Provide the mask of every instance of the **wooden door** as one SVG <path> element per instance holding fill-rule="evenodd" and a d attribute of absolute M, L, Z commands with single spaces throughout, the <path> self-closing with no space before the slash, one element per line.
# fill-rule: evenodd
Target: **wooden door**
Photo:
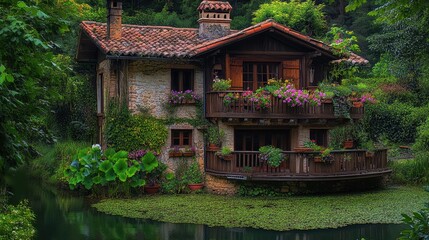
<path fill-rule="evenodd" d="M 299 89 L 300 87 L 300 60 L 298 59 L 293 59 L 289 60 L 286 60 L 282 62 L 283 68 L 283 72 L 282 77 L 284 80 L 288 79 L 292 80 L 296 89 Z"/>

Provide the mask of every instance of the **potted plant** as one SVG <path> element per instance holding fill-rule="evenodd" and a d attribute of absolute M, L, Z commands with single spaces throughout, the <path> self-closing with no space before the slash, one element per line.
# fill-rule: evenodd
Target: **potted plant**
<path fill-rule="evenodd" d="M 231 88 L 231 83 L 232 81 L 228 79 L 229 80 L 216 78 L 213 81 L 212 87 L 213 91 L 222 92 L 227 90 Z M 220 98 L 225 96 L 225 93 L 219 93 Z"/>
<path fill-rule="evenodd" d="M 185 172 L 183 176 L 183 177 L 186 181 L 190 190 L 193 191 L 199 190 L 203 188 L 204 184 L 203 183 L 203 176 L 202 172 L 201 172 L 197 161 L 194 158 L 194 160 Z"/>
<path fill-rule="evenodd" d="M 231 148 L 230 148 L 226 146 L 225 146 L 223 147 L 222 147 L 221 151 L 216 152 L 216 155 L 220 158 L 224 160 L 229 161 L 233 160 L 234 154 L 233 156 L 232 152 Z"/>
<path fill-rule="evenodd" d="M 332 148 L 327 148 L 323 150 L 322 150 L 320 155 L 322 159 L 322 162 L 325 163 L 332 163 L 334 160 L 332 153 L 331 155 Z"/>
<path fill-rule="evenodd" d="M 271 167 L 279 167 L 284 160 L 284 154 L 282 153 L 282 149 L 276 148 L 272 146 L 262 146 L 264 147 L 260 147 L 259 150 L 260 154 L 259 155 L 259 159 L 262 161 L 267 162 L 267 165 Z"/>
<path fill-rule="evenodd" d="M 179 147 L 177 146 L 175 146 L 169 150 L 169 157 L 181 157 L 183 154 Z"/>
<path fill-rule="evenodd" d="M 146 154 L 142 159 L 142 163 L 145 167 L 148 170 L 145 176 L 146 181 L 146 185 L 144 187 L 144 191 L 149 194 L 153 194 L 159 192 L 161 178 L 164 172 L 167 168 L 167 166 L 161 162 L 159 162 L 153 154 Z"/>
<path fill-rule="evenodd" d="M 299 153 L 315 151 L 320 151 L 320 149 L 316 147 L 320 147 L 315 143 L 315 140 L 310 140 L 305 142 L 304 142 L 303 146 L 297 147 L 294 148 L 294 151 Z"/>
<path fill-rule="evenodd" d="M 354 146 L 354 141 L 352 139 L 348 139 L 344 141 L 343 146 L 345 149 L 352 149 Z"/>
<path fill-rule="evenodd" d="M 234 93 L 229 93 L 225 95 L 223 101 L 224 106 L 228 108 L 234 103 L 235 103 L 237 99 L 238 101 L 239 96 L 237 95 L 232 94 Z"/>
<path fill-rule="evenodd" d="M 186 157 L 190 157 L 195 156 L 195 154 L 196 150 L 194 146 L 190 147 L 191 148 L 187 147 L 186 147 L 183 153 L 183 156 Z"/>
<path fill-rule="evenodd" d="M 224 132 L 218 128 L 219 127 L 212 125 L 214 126 L 210 126 L 207 131 L 207 135 L 209 144 L 209 150 L 214 151 L 218 151 L 221 144 L 222 140 L 224 137 Z"/>

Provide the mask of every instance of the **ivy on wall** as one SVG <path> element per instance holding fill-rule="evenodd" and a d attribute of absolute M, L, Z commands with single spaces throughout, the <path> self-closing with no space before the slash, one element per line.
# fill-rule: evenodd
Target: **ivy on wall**
<path fill-rule="evenodd" d="M 140 114 L 132 115 L 126 104 L 120 104 L 115 99 L 109 102 L 108 110 L 106 116 L 106 125 L 105 134 L 107 145 L 116 149 L 130 151 L 141 149 L 151 150 L 156 152 L 160 152 L 161 148 L 165 145 L 168 134 L 168 130 L 163 121 L 147 115 L 148 114 Z"/>

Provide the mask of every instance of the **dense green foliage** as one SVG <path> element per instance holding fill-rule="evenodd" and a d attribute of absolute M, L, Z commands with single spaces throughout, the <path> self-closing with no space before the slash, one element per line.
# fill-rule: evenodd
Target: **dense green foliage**
<path fill-rule="evenodd" d="M 119 106 L 115 101 L 111 101 L 106 116 L 106 128 L 105 133 L 108 146 L 111 147 L 128 151 L 143 149 L 151 150 L 156 152 L 160 152 L 161 148 L 165 143 L 168 135 L 168 130 L 162 121 L 147 115 L 140 114 L 132 115 L 125 104 Z"/>
<path fill-rule="evenodd" d="M 316 5 L 313 0 L 307 0 L 303 2 L 297 0 L 293 0 L 289 2 L 276 0 L 269 3 L 261 4 L 259 8 L 254 14 L 253 23 L 256 24 L 270 18 L 295 30 L 311 36 L 322 36 L 325 34 L 327 26 L 322 9 L 323 9 L 323 5 Z"/>
<path fill-rule="evenodd" d="M 285 157 L 283 153 L 281 152 L 284 150 L 271 146 L 263 146 L 259 148 L 260 155 L 259 158 L 264 161 L 267 161 L 268 165 L 272 167 L 279 167 L 281 163 L 285 160 Z"/>
<path fill-rule="evenodd" d="M 0 205 L 0 239 L 17 240 L 28 239 L 32 239 L 36 232 L 33 224 L 35 218 L 34 214 L 29 207 L 27 201 L 24 201 L 15 206 L 13 205 Z"/>
<path fill-rule="evenodd" d="M 40 155 L 40 156 L 36 158 L 29 161 L 28 168 L 32 170 L 30 172 L 36 177 L 54 183 L 65 183 L 64 173 L 65 169 L 69 167 L 73 159 L 71 158 L 81 149 L 85 147 L 89 144 L 84 142 L 64 141 L 55 143 L 54 145 L 45 145 L 41 144 L 36 146 L 36 149 Z"/>
<path fill-rule="evenodd" d="M 401 236 L 398 240 L 412 240 L 429 239 L 429 207 L 428 203 L 426 203 L 424 208 L 416 212 L 413 212 L 412 215 L 405 214 L 401 215 L 403 216 L 403 223 L 407 225 L 409 227 L 401 232 Z"/>
<path fill-rule="evenodd" d="M 71 189 L 74 189 L 80 185 L 83 185 L 86 189 L 90 189 L 94 186 L 105 186 L 113 183 L 114 186 L 119 186 L 128 192 L 130 187 L 132 188 L 141 187 L 146 184 L 145 175 L 151 172 L 158 167 L 158 162 L 153 153 L 149 152 L 144 155 L 141 159 L 136 160 L 128 158 L 128 152 L 124 151 L 115 152 L 115 150 L 111 148 L 102 152 L 100 146 L 94 146 L 91 148 L 86 148 L 79 151 L 75 156 L 70 166 L 66 169 L 65 174 Z"/>
<path fill-rule="evenodd" d="M 408 214 L 419 209 L 427 201 L 429 194 L 420 188 L 404 187 L 397 188 L 374 192 L 355 194 L 344 194 L 328 196 L 306 197 L 300 197 L 296 196 L 276 198 L 247 198 L 201 194 L 195 195 L 160 195 L 130 200 L 112 199 L 105 200 L 93 205 L 100 211 L 111 214 L 137 218 L 142 218 L 177 223 L 185 223 L 206 224 L 210 226 L 237 227 L 247 227 L 277 230 L 332 228 L 353 224 L 380 223 L 401 223 L 401 212 Z"/>

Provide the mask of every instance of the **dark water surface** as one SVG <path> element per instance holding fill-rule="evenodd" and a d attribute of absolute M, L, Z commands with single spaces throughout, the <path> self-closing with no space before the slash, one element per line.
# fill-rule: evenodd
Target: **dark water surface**
<path fill-rule="evenodd" d="M 176 224 L 159 222 L 147 220 L 132 219 L 107 215 L 96 211 L 82 198 L 68 195 L 48 186 L 44 186 L 39 182 L 30 178 L 21 172 L 6 179 L 10 190 L 14 193 L 11 202 L 16 203 L 24 199 L 28 199 L 32 208 L 36 215 L 37 240 L 75 240 L 84 239 L 105 240 L 109 239 L 182 240 L 216 239 L 225 240 L 266 240 L 270 239 L 281 240 L 289 239 L 294 240 L 353 240 L 365 238 L 367 240 L 387 240 L 396 239 L 404 226 L 395 224 L 378 224 L 356 225 L 335 229 L 330 229 L 303 231 L 286 231 L 282 232 L 245 228 L 235 228 L 209 227 L 204 225 L 188 224 Z"/>

